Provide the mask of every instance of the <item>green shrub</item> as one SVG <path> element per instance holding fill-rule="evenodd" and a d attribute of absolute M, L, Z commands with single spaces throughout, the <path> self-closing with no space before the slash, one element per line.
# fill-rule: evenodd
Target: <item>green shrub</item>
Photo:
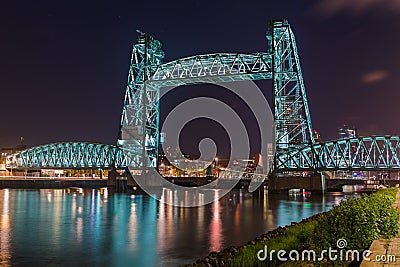
<path fill-rule="evenodd" d="M 389 238 L 395 236 L 398 231 L 398 226 L 399 212 L 391 206 L 395 199 L 397 188 L 380 190 L 376 193 L 369 196 L 364 195 L 362 198 L 354 198 L 343 201 L 339 205 L 334 207 L 331 211 L 320 217 L 317 228 L 316 226 L 314 247 L 318 250 L 322 250 L 335 245 L 338 239 L 346 239 L 347 243 L 346 249 L 355 249 L 361 251 L 369 248 L 372 242 L 380 237 Z"/>
<path fill-rule="evenodd" d="M 337 206 L 333 207 L 329 212 L 322 214 L 315 220 L 301 223 L 286 229 L 283 235 L 275 237 L 266 241 L 258 241 L 253 245 L 247 245 L 239 249 L 232 259 L 227 262 L 227 266 L 275 266 L 279 265 L 288 266 L 346 266 L 348 263 L 340 262 L 321 262 L 317 263 L 307 262 L 293 262 L 289 261 L 284 263 L 278 261 L 276 257 L 270 262 L 265 261 L 260 263 L 257 258 L 257 252 L 263 249 L 266 244 L 269 251 L 282 249 L 286 251 L 295 250 L 300 251 L 306 249 L 314 249 L 319 254 L 321 250 L 331 247 L 335 249 L 337 240 L 340 239 L 346 239 L 347 243 L 346 249 L 357 250 L 362 251 L 368 249 L 373 241 L 379 237 L 390 238 L 398 234 L 399 212 L 391 206 L 394 202 L 398 191 L 396 187 L 388 189 L 383 189 L 369 196 L 365 195 L 361 198 L 348 198 Z"/>

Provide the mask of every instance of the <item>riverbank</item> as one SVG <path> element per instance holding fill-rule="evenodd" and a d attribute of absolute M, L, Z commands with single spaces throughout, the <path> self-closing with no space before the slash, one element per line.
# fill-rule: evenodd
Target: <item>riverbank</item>
<path fill-rule="evenodd" d="M 391 188 L 381 190 L 371 195 L 360 198 L 355 198 L 344 201 L 330 211 L 313 216 L 298 223 L 293 223 L 289 226 L 277 228 L 242 246 L 227 248 L 218 253 L 213 252 L 203 259 L 185 266 L 309 266 L 323 265 L 332 266 L 333 262 L 345 266 L 353 262 L 361 263 L 362 255 L 357 259 L 350 258 L 341 260 L 328 258 L 326 253 L 324 257 L 320 257 L 323 250 L 342 248 L 360 253 L 369 248 L 373 241 L 381 237 L 390 238 L 398 234 L 399 212 L 392 206 L 395 201 L 398 188 Z M 300 261 L 305 250 L 307 255 L 306 261 Z M 285 256 L 280 254 L 278 259 L 278 251 L 286 252 Z M 294 253 L 288 258 L 292 250 L 299 254 Z M 315 259 L 313 256 L 310 251 L 315 251 Z"/>
<path fill-rule="evenodd" d="M 77 187 L 91 189 L 101 188 L 107 186 L 107 180 L 102 179 L 80 178 L 74 178 L 70 177 L 66 178 L 59 178 L 57 177 L 51 178 L 13 177 L 0 177 L 0 189 L 4 188 L 17 189 L 63 189 L 71 187 Z"/>

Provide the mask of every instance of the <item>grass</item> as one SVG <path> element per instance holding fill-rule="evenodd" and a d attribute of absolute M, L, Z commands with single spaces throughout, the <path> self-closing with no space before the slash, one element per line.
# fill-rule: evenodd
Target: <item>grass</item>
<path fill-rule="evenodd" d="M 317 220 L 304 223 L 301 223 L 286 229 L 284 235 L 278 236 L 266 241 L 261 241 L 257 242 L 253 245 L 242 247 L 237 253 L 233 259 L 227 262 L 227 266 L 275 266 L 278 262 L 276 257 L 276 253 L 272 254 L 274 255 L 272 261 L 265 261 L 263 262 L 259 261 L 256 255 L 259 250 L 264 250 L 266 245 L 269 251 L 273 250 L 277 251 L 282 250 L 288 251 L 293 250 L 300 248 L 305 249 L 303 245 L 309 243 L 309 240 L 318 224 Z"/>
<path fill-rule="evenodd" d="M 269 253 L 272 249 L 276 251 L 283 250 L 287 251 L 294 250 L 301 252 L 306 249 L 314 249 L 317 253 L 317 258 L 321 249 L 327 249 L 327 246 L 335 246 L 336 242 L 339 238 L 343 238 L 349 241 L 349 246 L 345 249 L 356 249 L 360 251 L 368 249 L 373 240 L 379 237 L 384 237 L 389 238 L 395 236 L 398 232 L 399 212 L 392 207 L 399 189 L 395 188 L 389 188 L 380 190 L 372 195 L 357 199 L 350 199 L 342 202 L 330 211 L 317 216 L 314 220 L 302 222 L 298 224 L 284 228 L 281 234 L 273 237 L 267 240 L 258 240 L 247 245 L 241 247 L 236 251 L 231 259 L 225 260 L 223 266 L 332 266 L 347 266 L 350 262 L 341 262 L 337 261 L 333 262 L 324 261 L 315 263 L 307 261 L 293 261 L 279 262 L 275 251 L 271 260 L 259 261 L 257 257 L 257 252 L 264 249 L 266 245 Z M 214 266 L 221 266 L 215 262 Z"/>

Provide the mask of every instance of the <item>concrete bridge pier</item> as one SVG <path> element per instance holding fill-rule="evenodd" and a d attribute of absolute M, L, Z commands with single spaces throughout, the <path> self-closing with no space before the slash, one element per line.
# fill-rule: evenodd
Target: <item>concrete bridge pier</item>
<path fill-rule="evenodd" d="M 125 193 L 127 191 L 128 187 L 128 177 L 119 175 L 116 171 L 117 170 L 112 170 L 110 171 L 109 171 L 107 183 L 107 187 L 111 188 L 115 190 L 115 192 L 121 193 Z"/>
<path fill-rule="evenodd" d="M 160 185 L 155 183 L 158 179 L 150 175 L 140 175 L 133 177 L 131 173 L 127 171 L 123 174 L 119 174 L 116 170 L 112 170 L 108 172 L 107 187 L 108 187 L 116 192 L 120 193 L 124 193 L 128 191 L 134 191 L 138 192 L 138 191 L 142 192 L 142 188 L 139 186 L 137 181 L 141 181 L 141 185 L 146 185 L 150 187 L 160 187 Z"/>
<path fill-rule="evenodd" d="M 116 179 L 118 175 L 119 174 L 115 171 L 117 170 L 111 170 L 108 172 L 107 187 L 115 187 L 116 183 Z"/>
<path fill-rule="evenodd" d="M 326 191 L 326 185 L 325 178 L 326 180 L 326 175 L 322 173 L 315 173 L 309 176 L 278 176 L 274 174 L 271 175 L 268 180 L 268 188 L 269 192 L 278 191 L 286 191 L 292 189 L 304 189 L 308 191 L 321 192 Z"/>
<path fill-rule="evenodd" d="M 253 195 L 257 196 L 259 199 L 263 199 L 264 198 L 265 190 L 267 190 L 267 187 L 265 186 L 265 182 L 261 184 L 253 193 Z"/>

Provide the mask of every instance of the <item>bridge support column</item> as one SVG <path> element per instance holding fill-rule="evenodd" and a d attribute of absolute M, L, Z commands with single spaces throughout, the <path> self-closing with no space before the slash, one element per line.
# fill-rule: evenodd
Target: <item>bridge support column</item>
<path fill-rule="evenodd" d="M 116 170 L 110 170 L 108 173 L 107 187 L 115 187 L 116 185 L 117 174 Z"/>
<path fill-rule="evenodd" d="M 304 189 L 308 191 L 323 192 L 326 188 L 325 177 L 322 173 L 317 173 L 310 176 L 305 177 L 299 176 L 278 176 L 273 174 L 269 177 L 268 182 L 268 191 L 272 192 L 275 191 L 283 191 L 291 189 Z"/>
<path fill-rule="evenodd" d="M 127 177 L 123 176 L 118 176 L 116 180 L 116 184 L 115 189 L 117 193 L 126 193 L 127 189 L 128 189 L 127 186 Z"/>

